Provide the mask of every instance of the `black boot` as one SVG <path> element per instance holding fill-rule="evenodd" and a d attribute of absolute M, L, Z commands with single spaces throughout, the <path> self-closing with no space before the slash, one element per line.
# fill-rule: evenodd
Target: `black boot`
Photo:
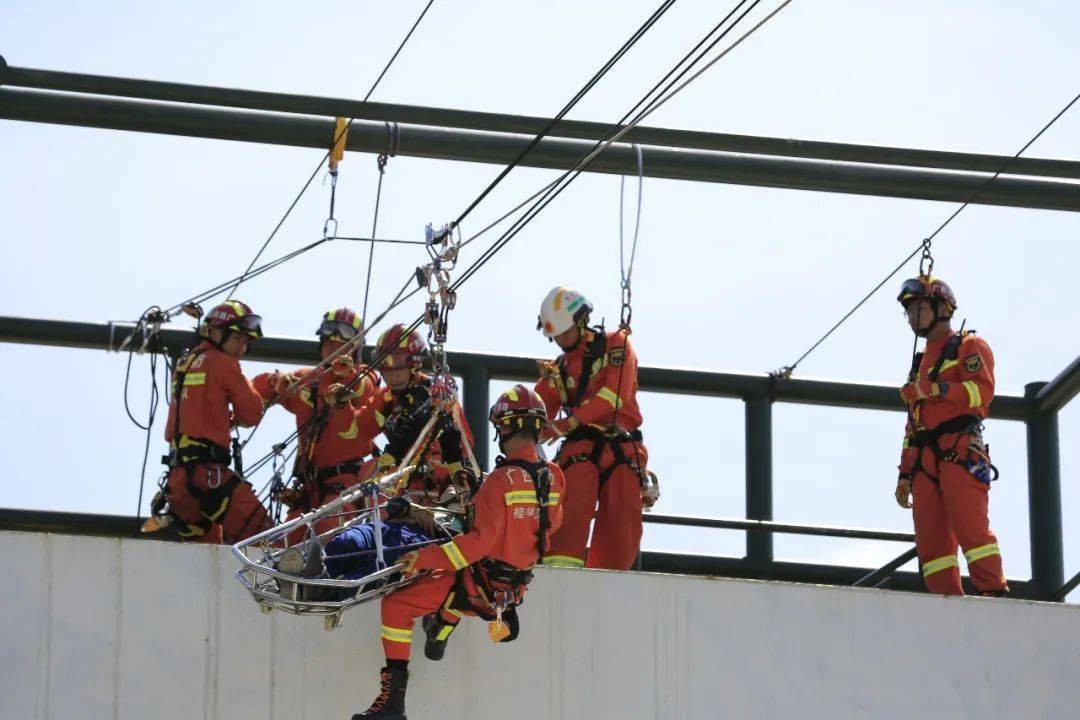
<path fill-rule="evenodd" d="M 386 667 L 381 669 L 380 674 L 381 688 L 379 694 L 366 712 L 352 715 L 352 720 L 407 720 L 404 704 L 408 675 L 407 669 Z"/>
<path fill-rule="evenodd" d="M 425 616 L 421 622 L 426 635 L 426 639 L 424 649 L 425 657 L 433 661 L 438 661 L 443 658 L 448 640 L 456 625 L 452 625 L 444 620 L 439 612 Z"/>

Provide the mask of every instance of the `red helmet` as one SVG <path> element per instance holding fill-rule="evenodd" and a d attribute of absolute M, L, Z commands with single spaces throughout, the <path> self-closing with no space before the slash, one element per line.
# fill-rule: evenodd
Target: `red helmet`
<path fill-rule="evenodd" d="M 240 301 L 232 300 L 218 305 L 210 310 L 204 321 L 207 328 L 219 328 L 248 335 L 251 339 L 258 339 L 263 337 L 261 326 L 261 316 L 254 314 L 250 306 Z"/>
<path fill-rule="evenodd" d="M 947 283 L 940 279 L 922 275 L 918 277 L 906 280 L 903 284 L 897 299 L 905 308 L 909 302 L 918 299 L 926 299 L 939 302 L 946 306 L 950 314 L 957 309 L 957 303 L 953 292 Z"/>
<path fill-rule="evenodd" d="M 540 432 L 548 423 L 546 406 L 542 398 L 532 389 L 519 384 L 501 394 L 492 407 L 488 417 L 500 434 L 507 434 L 522 429 Z"/>
<path fill-rule="evenodd" d="M 385 355 L 379 364 L 380 368 L 393 369 L 411 367 L 417 370 L 422 362 L 427 349 L 425 341 L 416 330 L 406 333 L 406 326 L 402 324 L 397 324 L 383 332 L 377 342 L 375 351 L 377 355 Z"/>
<path fill-rule="evenodd" d="M 328 310 L 324 315 L 321 323 L 317 331 L 317 336 L 322 339 L 336 339 L 347 342 L 355 338 L 362 328 L 362 319 L 356 312 L 346 307 Z"/>

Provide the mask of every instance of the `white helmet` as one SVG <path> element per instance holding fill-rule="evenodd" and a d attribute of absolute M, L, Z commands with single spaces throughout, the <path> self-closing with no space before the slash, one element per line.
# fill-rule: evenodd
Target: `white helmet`
<path fill-rule="evenodd" d="M 562 287 L 556 287 L 549 292 L 542 303 L 537 326 L 543 333 L 545 337 L 551 338 L 568 330 L 582 317 L 591 313 L 593 309 L 592 304 L 581 294 L 571 289 Z"/>

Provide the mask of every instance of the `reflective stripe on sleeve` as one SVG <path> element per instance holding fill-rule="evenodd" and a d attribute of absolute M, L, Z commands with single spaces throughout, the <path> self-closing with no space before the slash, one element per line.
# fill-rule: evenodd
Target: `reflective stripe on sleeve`
<path fill-rule="evenodd" d="M 969 407 L 974 408 L 980 407 L 982 404 L 981 394 L 977 384 L 973 381 L 964 381 L 962 384 L 967 392 L 969 399 Z"/>
<path fill-rule="evenodd" d="M 468 566 L 468 563 L 465 559 L 460 550 L 453 541 L 440 545 L 440 546 L 450 561 L 455 570 L 461 570 Z"/>
<path fill-rule="evenodd" d="M 580 568 L 584 567 L 585 563 L 584 559 L 570 556 L 558 555 L 548 555 L 544 557 L 544 564 L 553 567 L 569 567 Z"/>

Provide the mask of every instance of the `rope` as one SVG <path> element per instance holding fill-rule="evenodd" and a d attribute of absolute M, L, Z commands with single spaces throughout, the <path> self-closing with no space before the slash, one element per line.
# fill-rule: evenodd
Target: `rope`
<path fill-rule="evenodd" d="M 814 351 L 906 265 L 917 255 L 929 249 L 930 242 L 936 237 L 994 181 L 1010 167 L 1014 162 L 1070 109 L 1080 98 L 1078 93 L 1059 111 L 1029 140 L 990 177 L 977 187 L 965 201 L 952 213 L 881 281 L 860 300 L 836 323 L 792 364 L 783 367 L 771 374 L 787 379 L 802 361 Z M 920 269 L 924 268 L 920 262 Z"/>
<path fill-rule="evenodd" d="M 594 159 L 611 145 L 680 92 L 762 27 L 793 1 L 786 0 L 696 73 L 680 85 L 676 85 L 708 52 L 734 29 L 762 0 L 757 0 L 680 72 L 675 72 L 746 3 L 742 0 L 712 30 L 629 111 L 608 132 L 614 134 L 597 142 L 590 151 L 572 168 L 561 175 L 539 201 L 532 206 L 523 217 L 518 219 L 513 226 L 489 247 L 465 272 L 453 286 L 454 291 L 461 286 L 511 240 L 556 197 L 577 178 Z M 649 97 L 673 75 L 675 75 L 658 97 L 637 114 L 629 124 L 621 125 L 631 114 L 648 101 Z"/>
<path fill-rule="evenodd" d="M 246 279 L 246 275 L 256 263 L 320 172 L 324 164 L 329 160 L 333 148 L 348 131 L 355 119 L 351 117 L 341 133 L 337 134 L 329 149 L 320 161 L 250 263 L 246 271 L 230 290 L 226 298 L 230 299 L 235 291 Z M 362 102 L 367 102 L 407 43 L 432 5 L 435 0 L 429 0 L 405 36 L 366 94 Z"/>
<path fill-rule="evenodd" d="M 377 227 L 378 217 L 381 199 L 381 190 L 388 158 L 387 154 L 380 154 L 377 159 L 377 166 L 379 174 L 377 188 L 373 217 L 373 221 L 371 235 L 373 238 L 377 236 Z M 369 253 L 363 305 L 361 316 L 362 319 L 366 318 L 371 279 L 373 268 L 373 259 L 375 244 L 373 240 L 369 247 Z"/>
<path fill-rule="evenodd" d="M 643 191 L 643 153 L 640 145 L 632 144 L 637 159 L 638 177 L 637 207 L 629 266 L 627 266 L 625 259 L 624 228 L 624 200 L 625 176 L 620 176 L 619 211 L 619 251 L 621 299 L 620 324 L 628 328 L 632 317 L 631 298 L 631 278 L 637 249 L 641 218 Z"/>
<path fill-rule="evenodd" d="M 451 229 L 456 228 L 494 189 L 565 116 L 611 69 L 660 19 L 674 4 L 675 0 L 664 0 L 620 48 L 605 63 L 530 142 L 469 205 L 451 225 Z"/>

